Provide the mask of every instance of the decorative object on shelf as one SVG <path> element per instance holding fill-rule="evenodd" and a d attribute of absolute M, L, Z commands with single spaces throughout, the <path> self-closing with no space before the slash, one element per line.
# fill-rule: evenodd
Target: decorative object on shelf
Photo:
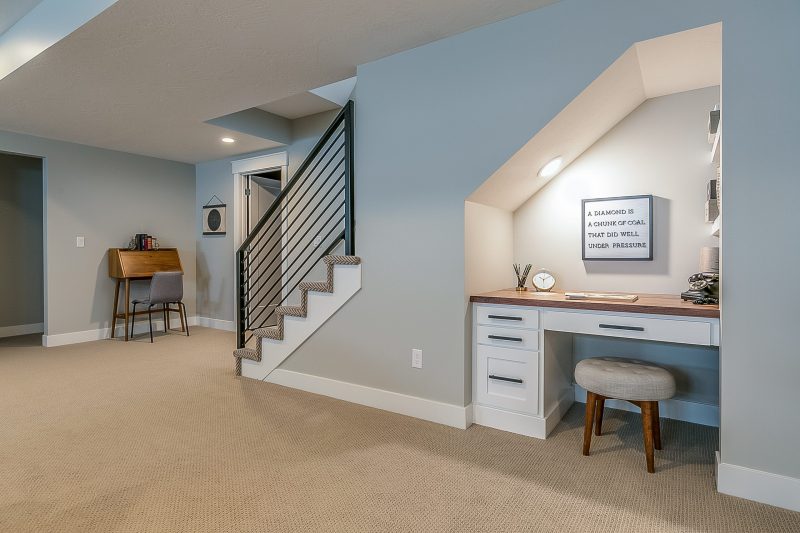
<path fill-rule="evenodd" d="M 226 235 L 226 206 L 216 194 L 203 206 L 203 235 Z M 213 203 L 216 198 L 217 203 Z"/>
<path fill-rule="evenodd" d="M 567 292 L 564 297 L 568 300 L 598 300 L 613 301 L 634 302 L 638 300 L 638 296 L 631 294 L 596 293 L 578 292 Z"/>
<path fill-rule="evenodd" d="M 717 198 L 717 179 L 713 179 L 708 181 L 707 190 L 707 197 L 705 207 L 705 221 L 708 223 L 713 223 L 719 215 L 719 206 Z"/>
<path fill-rule="evenodd" d="M 695 304 L 703 305 L 719 303 L 719 273 L 701 272 L 688 277 L 689 289 L 681 294 L 681 298 L 686 301 L 690 301 Z"/>
<path fill-rule="evenodd" d="M 719 273 L 719 261 L 720 251 L 719 247 L 704 247 L 701 249 L 700 260 L 700 272 L 709 273 Z"/>
<path fill-rule="evenodd" d="M 523 292 L 527 290 L 525 286 L 526 285 L 526 281 L 532 267 L 532 264 L 527 264 L 523 269 L 521 265 L 514 263 L 513 265 L 517 280 L 517 284 L 516 291 Z"/>
<path fill-rule="evenodd" d="M 715 105 L 713 110 L 709 112 L 708 131 L 708 144 L 714 144 L 714 139 L 718 131 L 720 120 L 720 112 L 719 105 Z"/>
<path fill-rule="evenodd" d="M 582 246 L 583 250 L 582 257 L 583 261 L 592 260 L 644 261 L 653 260 L 653 195 L 637 195 L 631 196 L 589 199 L 582 200 Z"/>
<path fill-rule="evenodd" d="M 548 292 L 555 286 L 556 280 L 554 275 L 549 271 L 545 269 L 539 269 L 532 278 L 532 284 L 537 292 Z"/>

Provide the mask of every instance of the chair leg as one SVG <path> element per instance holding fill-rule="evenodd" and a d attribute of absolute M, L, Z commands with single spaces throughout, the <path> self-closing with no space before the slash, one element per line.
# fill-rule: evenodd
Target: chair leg
<path fill-rule="evenodd" d="M 660 422 L 659 405 L 657 401 L 652 403 L 653 424 L 653 428 L 654 446 L 656 450 L 662 450 L 660 427 Z"/>
<path fill-rule="evenodd" d="M 133 303 L 133 313 L 131 316 L 130 337 L 132 339 L 133 339 L 134 327 L 136 312 L 136 303 Z"/>
<path fill-rule="evenodd" d="M 597 394 L 587 391 L 587 396 L 585 418 L 585 424 L 583 444 L 583 455 L 588 456 L 590 448 L 594 417 Z"/>
<path fill-rule="evenodd" d="M 183 318 L 183 322 L 185 325 L 185 330 L 187 337 L 189 336 L 189 332 L 188 319 L 186 314 L 186 310 L 185 305 L 183 302 L 179 302 L 179 307 L 181 310 L 181 314 Z"/>
<path fill-rule="evenodd" d="M 153 343 L 153 336 L 152 315 L 152 309 L 153 305 L 151 303 L 148 308 L 149 331 L 150 333 L 150 342 Z"/>
<path fill-rule="evenodd" d="M 597 395 L 595 417 L 595 436 L 601 436 L 602 432 L 602 422 L 603 418 L 605 397 Z"/>
<path fill-rule="evenodd" d="M 165 333 L 168 333 L 170 328 L 169 327 L 169 316 L 166 303 L 165 302 L 162 306 L 164 319 Z"/>
<path fill-rule="evenodd" d="M 652 406 L 654 402 L 647 402 L 643 401 L 641 404 L 641 412 L 643 427 L 644 443 L 647 465 L 647 470 L 650 474 L 655 472 L 654 464 L 653 433 L 653 429 L 652 425 L 653 419 L 653 411 Z"/>

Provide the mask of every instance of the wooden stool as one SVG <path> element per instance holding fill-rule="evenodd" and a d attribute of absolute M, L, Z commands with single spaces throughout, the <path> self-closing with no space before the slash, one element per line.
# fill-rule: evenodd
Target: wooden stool
<path fill-rule="evenodd" d="M 641 409 L 647 469 L 648 473 L 654 473 L 654 448 L 661 450 L 660 423 L 658 401 L 672 398 L 675 393 L 675 381 L 670 372 L 663 368 L 641 361 L 610 357 L 584 359 L 575 366 L 575 381 L 587 391 L 587 395 L 583 447 L 583 455 L 589 455 L 593 425 L 595 435 L 601 436 L 604 404 L 606 399 L 616 399 L 628 401 Z"/>

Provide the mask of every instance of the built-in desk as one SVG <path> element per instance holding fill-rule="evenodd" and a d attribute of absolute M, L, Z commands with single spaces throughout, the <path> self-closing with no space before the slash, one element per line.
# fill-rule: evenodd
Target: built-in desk
<path fill-rule="evenodd" d="M 637 301 L 568 300 L 561 293 L 519 292 L 511 289 L 470 296 L 473 307 L 473 415 L 475 423 L 544 439 L 575 400 L 577 395 L 573 382 L 573 334 L 579 334 L 711 347 L 719 345 L 719 306 L 700 306 L 682 301 L 677 295 L 640 295 Z"/>

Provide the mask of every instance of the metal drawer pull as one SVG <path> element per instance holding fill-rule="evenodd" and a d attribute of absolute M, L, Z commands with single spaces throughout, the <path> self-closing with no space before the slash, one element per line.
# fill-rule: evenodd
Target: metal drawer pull
<path fill-rule="evenodd" d="M 522 317 L 512 316 L 497 315 L 493 315 L 489 314 L 488 317 L 490 319 L 504 320 L 513 321 L 522 321 L 523 319 Z"/>
<path fill-rule="evenodd" d="M 610 324 L 599 324 L 600 329 L 611 329 L 631 331 L 636 331 L 645 332 L 645 327 L 635 326 L 613 325 Z"/>
<path fill-rule="evenodd" d="M 519 337 L 511 337 L 496 335 L 491 335 L 491 334 L 487 336 L 489 339 L 498 340 L 510 341 L 517 342 L 523 342 L 523 339 Z"/>
<path fill-rule="evenodd" d="M 488 375 L 489 379 L 502 381 L 520 384 L 524 383 L 523 382 L 523 380 L 518 378 L 513 378 L 501 376 L 493 375 Z"/>

